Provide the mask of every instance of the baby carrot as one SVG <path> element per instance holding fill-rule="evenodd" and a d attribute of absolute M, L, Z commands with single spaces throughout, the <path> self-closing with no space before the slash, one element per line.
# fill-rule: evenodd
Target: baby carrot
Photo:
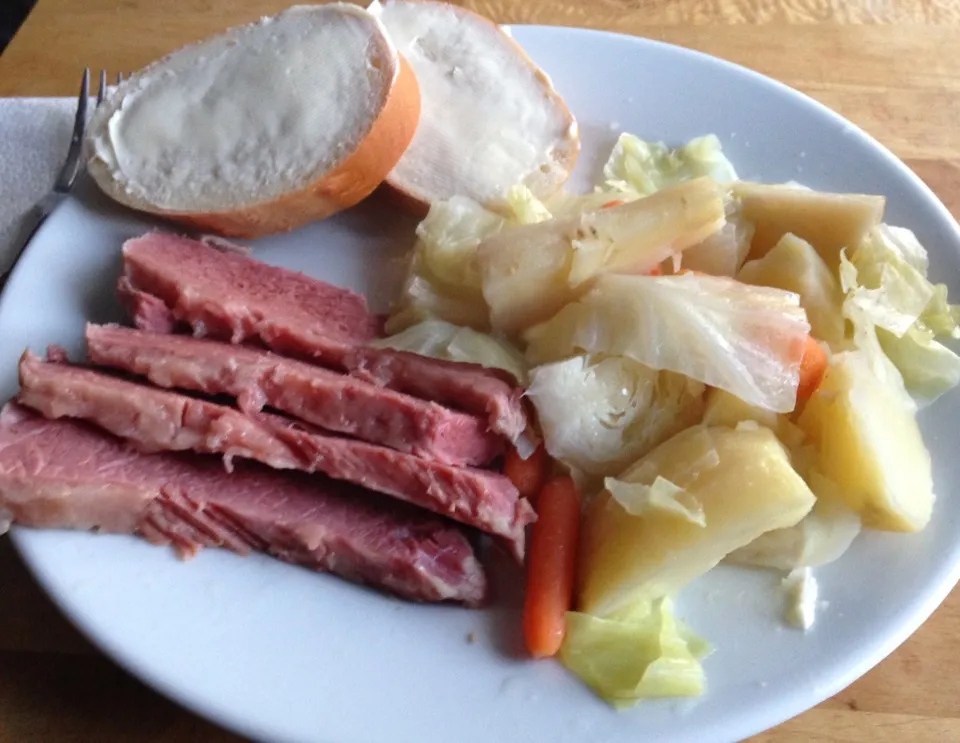
<path fill-rule="evenodd" d="M 514 447 L 509 448 L 505 457 L 503 473 L 517 488 L 521 496 L 534 503 L 545 483 L 549 473 L 549 458 L 542 443 L 527 460 L 522 459 Z"/>
<path fill-rule="evenodd" d="M 828 367 L 828 361 L 826 353 L 820 344 L 812 335 L 808 335 L 801 360 L 799 381 L 797 393 L 797 405 L 800 406 L 808 400 L 819 386 Z"/>
<path fill-rule="evenodd" d="M 565 634 L 565 613 L 571 608 L 580 520 L 580 506 L 578 489 L 570 477 L 564 476 L 549 480 L 538 497 L 537 521 L 533 524 L 528 554 L 527 579 L 523 621 L 526 644 L 531 655 L 536 658 L 550 657 L 558 652 Z"/>

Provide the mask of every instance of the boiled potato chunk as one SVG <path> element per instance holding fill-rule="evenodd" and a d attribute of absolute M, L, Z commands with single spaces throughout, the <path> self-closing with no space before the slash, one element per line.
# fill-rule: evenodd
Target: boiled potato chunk
<path fill-rule="evenodd" d="M 913 532 L 922 529 L 930 520 L 934 499 L 930 456 L 924 445 L 912 407 L 902 391 L 884 383 L 874 374 L 866 357 L 858 350 L 835 355 L 818 391 L 811 397 L 797 422 L 816 446 L 818 470 L 826 477 L 835 482 L 848 505 L 859 514 L 865 527 L 893 531 Z"/>
<path fill-rule="evenodd" d="M 747 262 L 740 271 L 736 278 L 748 284 L 778 288 L 798 294 L 811 326 L 812 335 L 837 349 L 845 338 L 845 322 L 841 309 L 844 296 L 837 278 L 810 243 L 792 234 L 783 236 L 769 252 L 761 258 Z"/>
<path fill-rule="evenodd" d="M 700 178 L 665 189 L 650 196 L 617 206 L 562 218 L 507 228 L 480 243 L 477 256 L 484 298 L 489 306 L 493 329 L 514 333 L 546 320 L 589 288 L 591 279 L 607 270 L 645 274 L 676 251 L 681 251 L 700 242 L 725 224 L 724 190 L 710 178 Z"/>
<path fill-rule="evenodd" d="M 700 526 L 667 510 L 645 510 L 642 515 L 631 516 L 606 490 L 588 505 L 582 527 L 578 596 L 580 611 L 605 618 L 636 602 L 648 601 L 672 594 L 693 579 L 714 567 L 730 552 L 749 543 L 765 532 L 797 524 L 811 509 L 815 500 L 813 493 L 791 467 L 786 452 L 770 430 L 758 427 L 749 430 L 698 426 L 682 432 L 659 446 L 622 474 L 619 480 L 652 485 L 658 476 L 673 482 L 702 504 L 706 524 Z"/>
<path fill-rule="evenodd" d="M 788 416 L 750 404 L 729 392 L 718 388 L 712 388 L 706 393 L 704 415 L 702 421 L 705 425 L 735 427 L 740 423 L 752 421 L 773 431 L 782 444 L 791 451 L 801 445 L 805 438 L 804 433 L 791 422 Z"/>
<path fill-rule="evenodd" d="M 831 270 L 838 270 L 840 250 L 845 247 L 852 250 L 861 243 L 867 233 L 882 220 L 886 200 L 880 196 L 849 194 L 834 194 L 781 185 L 769 185 L 747 182 L 739 182 L 732 185 L 733 194 L 740 200 L 742 217 L 756 225 L 749 258 L 761 258 L 788 232 L 809 242 L 818 252 Z"/>

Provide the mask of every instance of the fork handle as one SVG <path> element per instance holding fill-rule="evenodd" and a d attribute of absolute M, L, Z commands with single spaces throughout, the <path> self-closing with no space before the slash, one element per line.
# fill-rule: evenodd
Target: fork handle
<path fill-rule="evenodd" d="M 35 205 L 23 216 L 14 244 L 12 261 L 9 266 L 0 276 L 0 292 L 2 292 L 9 278 L 32 239 L 49 214 L 49 212 Z"/>

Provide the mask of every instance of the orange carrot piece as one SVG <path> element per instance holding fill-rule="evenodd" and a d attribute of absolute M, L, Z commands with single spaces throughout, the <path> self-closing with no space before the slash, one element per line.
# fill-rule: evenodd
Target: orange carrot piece
<path fill-rule="evenodd" d="M 826 353 L 820 344 L 812 335 L 808 335 L 801 360 L 799 381 L 797 393 L 797 406 L 801 405 L 809 399 L 819 386 L 826 372 L 828 365 L 828 359 Z"/>
<path fill-rule="evenodd" d="M 534 504 L 548 477 L 550 460 L 542 443 L 527 460 L 522 459 L 514 447 L 510 447 L 506 453 L 503 470 L 503 474 L 514 484 L 522 497 Z"/>
<path fill-rule="evenodd" d="M 601 209 L 611 208 L 616 207 L 622 205 L 627 202 L 621 199 L 617 199 L 608 202 L 602 205 Z"/>
<path fill-rule="evenodd" d="M 571 608 L 580 522 L 580 501 L 577 487 L 570 477 L 564 476 L 549 480 L 538 497 L 537 520 L 533 525 L 528 553 L 527 578 L 523 620 L 524 634 L 528 650 L 535 659 L 554 656 L 560 648 L 565 634 L 565 613 Z"/>

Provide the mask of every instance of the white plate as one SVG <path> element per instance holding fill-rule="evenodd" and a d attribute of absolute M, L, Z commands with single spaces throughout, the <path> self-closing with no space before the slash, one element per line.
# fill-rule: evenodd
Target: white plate
<path fill-rule="evenodd" d="M 960 470 L 952 428 L 960 418 L 960 395 L 953 393 L 922 415 L 923 429 L 934 458 L 939 498 L 931 525 L 919 536 L 866 534 L 840 562 L 818 572 L 822 598 L 829 602 L 808 635 L 782 628 L 776 577 L 730 568 L 717 569 L 682 593 L 680 608 L 686 619 L 718 648 L 706 662 L 710 690 L 700 701 L 648 703 L 619 714 L 596 699 L 556 663 L 525 661 L 520 654 L 518 595 L 515 573 L 505 569 L 497 605 L 484 612 L 409 605 L 335 579 L 260 558 L 208 551 L 189 564 L 133 538 L 15 530 L 14 540 L 54 601 L 104 650 L 148 683 L 205 716 L 260 740 L 340 743 L 575 741 L 733 741 L 774 725 L 830 696 L 874 665 L 917 628 L 954 586 L 960 567 L 960 505 L 955 496 Z M 960 234 L 948 213 L 924 185 L 888 152 L 840 117 L 788 88 L 725 62 L 653 42 L 582 30 L 518 27 L 515 36 L 552 77 L 578 117 L 585 145 L 579 176 L 588 180 L 621 129 L 676 143 L 707 132 L 717 132 L 743 177 L 777 181 L 796 179 L 818 188 L 886 194 L 889 221 L 913 228 L 932 254 L 932 275 L 960 290 Z M 146 223 L 112 208 L 88 189 L 49 220 L 11 281 L 0 305 L 0 394 L 14 395 L 16 360 L 26 345 L 40 350 L 50 341 L 80 350 L 83 323 L 119 319 L 112 292 L 121 240 L 142 231 Z M 389 300 L 392 283 L 387 261 L 408 246 L 411 222 L 368 208 L 256 245 L 258 257 L 366 291 L 381 308 Z"/>

